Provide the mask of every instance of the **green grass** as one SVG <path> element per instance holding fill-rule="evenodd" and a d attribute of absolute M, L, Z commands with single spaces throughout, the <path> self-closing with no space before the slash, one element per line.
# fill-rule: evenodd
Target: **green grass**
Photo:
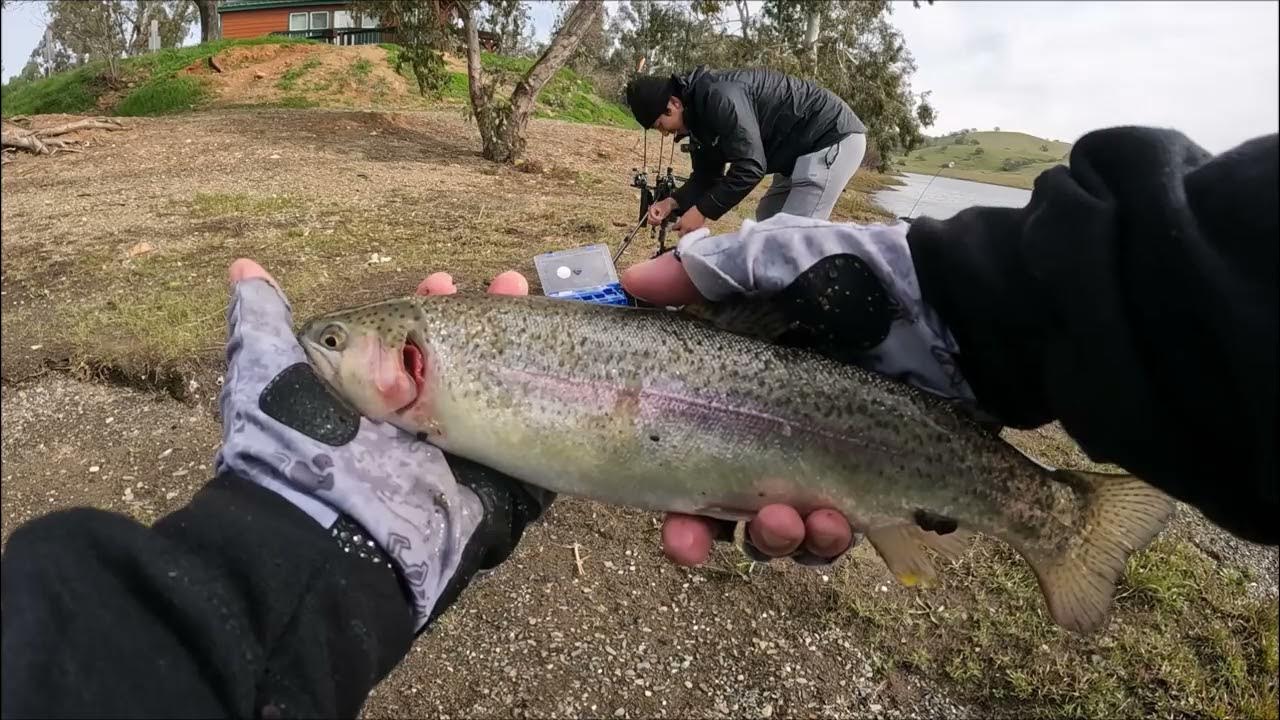
<path fill-rule="evenodd" d="M 262 37 L 242 40 L 221 40 L 187 47 L 166 49 L 122 60 L 120 66 L 121 86 L 131 81 L 136 85 L 102 110 L 109 114 L 132 115 L 160 115 L 199 107 L 208 96 L 201 79 L 193 77 L 177 77 L 178 72 L 193 63 L 212 56 L 231 47 L 270 44 L 316 44 L 310 40 Z M 109 92 L 105 62 L 97 61 L 50 77 L 28 82 L 16 80 L 0 88 L 3 117 L 51 113 L 80 113 L 98 110 L 99 99 Z"/>
<path fill-rule="evenodd" d="M 368 60 L 363 58 L 359 58 L 352 63 L 350 70 L 352 76 L 358 80 L 366 79 L 372 71 L 372 63 Z"/>
<path fill-rule="evenodd" d="M 569 68 L 561 68 L 543 88 L 539 94 L 534 112 L 535 117 L 628 128 L 639 128 L 629 110 L 618 104 L 607 101 L 597 96 L 591 84 Z M 502 56 L 487 52 L 481 52 L 481 61 L 486 73 L 497 77 L 499 87 L 498 97 L 507 96 L 514 85 L 533 63 L 533 59 Z M 465 72 L 450 72 L 441 97 L 448 102 L 466 103 L 469 99 L 469 82 Z M 386 50 L 389 63 L 393 68 L 400 54 L 399 46 L 385 42 L 381 47 Z M 400 70 L 408 79 L 413 80 L 412 70 L 405 66 Z"/>
<path fill-rule="evenodd" d="M 73 70 L 35 81 L 24 81 L 16 78 L 0 88 L 0 103 L 3 117 L 49 113 L 80 113 L 93 109 L 98 95 L 94 87 L 98 73 L 105 67 L 104 63 L 94 62 Z"/>
<path fill-rule="evenodd" d="M 948 162 L 955 162 L 954 167 L 942 170 L 942 176 L 1030 189 L 1036 176 L 1045 170 L 1064 163 L 1071 146 L 1067 143 L 1047 140 L 1023 133 L 1011 132 L 973 132 L 962 136 L 965 144 L 956 144 L 954 136 L 932 139 L 929 145 L 914 151 L 895 162 L 894 169 L 904 171 L 932 175 Z"/>
<path fill-rule="evenodd" d="M 886 593 L 867 585 L 867 573 L 878 558 L 856 557 L 836 587 L 841 621 L 864 630 L 868 645 L 887 652 L 886 666 L 924 675 L 956 689 L 959 697 L 1000 717 L 1228 717 L 1277 718 L 1277 605 L 1248 595 L 1244 574 L 1223 568 L 1185 541 L 1161 538 L 1131 559 L 1119 587 L 1111 626 L 1095 636 L 1077 636 L 1064 632 L 1048 620 L 1040 590 L 1024 560 L 1008 547 L 985 538 L 977 541 L 969 556 L 943 572 L 947 586 L 930 592 L 898 587 L 889 579 Z"/>
<path fill-rule="evenodd" d="M 208 94 L 204 84 L 192 77 L 167 77 L 146 84 L 129 94 L 115 107 L 115 114 L 123 116 L 154 116 L 186 111 L 194 109 L 200 105 Z"/>
<path fill-rule="evenodd" d="M 235 214 L 260 215 L 269 215 L 285 210 L 300 207 L 300 203 L 297 199 L 287 196 L 253 196 L 245 194 L 211 193 L 196 193 L 190 204 L 193 215 L 200 217 L 208 217 Z"/>
<path fill-rule="evenodd" d="M 277 81 L 276 86 L 279 90 L 290 91 L 294 90 L 298 80 L 311 70 L 320 65 L 319 59 L 311 56 L 299 65 L 291 67 L 284 72 Z"/>

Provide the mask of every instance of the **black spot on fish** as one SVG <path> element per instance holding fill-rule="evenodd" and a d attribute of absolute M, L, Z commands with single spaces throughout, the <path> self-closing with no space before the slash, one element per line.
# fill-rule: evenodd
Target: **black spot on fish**
<path fill-rule="evenodd" d="M 940 535 L 944 535 L 953 532 L 957 529 L 958 525 L 957 521 L 951 518 L 935 514 L 922 509 L 917 509 L 914 514 L 913 518 L 918 526 L 925 530 L 934 532 Z"/>
<path fill-rule="evenodd" d="M 649 434 L 649 439 L 654 442 L 658 442 L 660 439 L 659 435 L 655 434 Z"/>

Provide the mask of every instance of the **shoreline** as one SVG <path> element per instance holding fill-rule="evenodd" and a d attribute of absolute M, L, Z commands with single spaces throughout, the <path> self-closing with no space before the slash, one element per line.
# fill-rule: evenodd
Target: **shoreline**
<path fill-rule="evenodd" d="M 938 176 L 941 177 L 975 183 L 1030 191 L 1034 189 L 1034 180 L 1039 176 L 1009 178 L 1008 182 L 997 182 L 992 180 L 990 176 L 980 171 L 976 172 L 952 169 L 948 172 L 943 172 Z M 906 173 L 932 177 L 932 172 L 908 169 L 901 170 L 896 169 L 887 174 L 900 176 Z"/>

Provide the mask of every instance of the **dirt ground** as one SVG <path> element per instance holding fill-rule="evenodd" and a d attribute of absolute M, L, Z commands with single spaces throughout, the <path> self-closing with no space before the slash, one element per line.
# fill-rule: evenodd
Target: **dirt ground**
<path fill-rule="evenodd" d="M 295 44 L 266 44 L 229 48 L 213 57 L 218 71 L 201 59 L 179 73 L 208 79 L 215 98 L 212 107 L 278 103 L 289 97 L 305 98 L 311 102 L 322 100 L 326 106 L 369 107 L 421 107 L 426 104 L 407 79 L 388 64 L 386 51 L 376 45 L 342 46 Z"/>
<path fill-rule="evenodd" d="M 627 186 L 642 154 L 636 133 L 550 121 L 534 121 L 526 168 L 500 168 L 479 158 L 476 130 L 455 112 L 384 112 L 258 109 L 126 121 L 131 131 L 98 135 L 83 154 L 20 158 L 3 169 L 3 266 L 0 295 L 3 329 L 3 536 L 25 520 L 62 507 L 83 504 L 115 510 L 147 522 L 177 508 L 206 480 L 219 436 L 215 402 L 220 380 L 226 267 L 237 256 L 255 257 L 282 280 L 299 320 L 316 311 L 408 292 L 430 271 L 451 270 L 463 291 L 479 291 L 493 274 L 514 266 L 538 288 L 532 258 L 538 253 L 603 241 L 614 249 L 634 224 L 636 196 Z M 656 516 L 562 497 L 506 564 L 476 583 L 372 696 L 366 717 L 972 717 L 1012 699 L 951 686 L 922 661 L 903 662 L 904 651 L 944 654 L 967 644 L 978 621 L 1027 623 L 1035 643 L 1071 666 L 1105 654 L 1108 640 L 1071 640 L 1047 625 L 1026 568 L 966 561 L 943 606 L 896 584 L 867 545 L 826 571 L 749 563 L 728 546 L 704 569 L 678 569 L 660 556 Z M 1184 510 L 1170 535 L 1223 568 L 1239 568 L 1251 593 L 1275 601 L 1277 553 L 1236 541 Z M 1010 437 L 1051 464 L 1087 467 L 1087 461 L 1059 430 L 1047 428 Z M 1142 624 L 1150 612 L 1137 585 L 1118 613 L 1128 627 Z M 1139 692 L 1163 659 L 1114 672 Z M 1009 670 L 980 654 L 966 677 L 988 673 L 997 687 Z M 619 266 L 649 257 L 655 241 L 643 233 Z M 1183 650 L 1182 627 L 1161 625 L 1159 630 Z M 909 647 L 930 634 L 946 637 L 952 645 Z M 676 173 L 687 168 L 687 156 L 676 154 Z M 733 228 L 738 218 L 725 218 L 715 228 Z M 1041 698 L 1038 713 L 1058 706 Z"/>

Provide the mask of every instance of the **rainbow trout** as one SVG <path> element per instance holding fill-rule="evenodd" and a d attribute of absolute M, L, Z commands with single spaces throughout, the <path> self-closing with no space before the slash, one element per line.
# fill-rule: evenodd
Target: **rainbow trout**
<path fill-rule="evenodd" d="M 902 584 L 915 585 L 937 580 L 926 547 L 953 559 L 963 550 L 967 532 L 987 533 L 1011 545 L 1031 564 L 1054 622 L 1083 634 L 1104 626 L 1125 560 L 1159 533 L 1173 510 L 1169 497 L 1132 476 L 1053 470 L 1034 462 L 951 402 L 859 367 L 736 332 L 682 312 L 615 307 L 582 302 L 485 294 L 397 298 L 323 315 L 306 323 L 298 337 L 318 373 L 363 415 L 421 434 L 442 449 L 552 491 L 632 508 L 744 520 L 769 503 L 787 503 L 802 512 L 834 507 L 865 536 Z"/>

